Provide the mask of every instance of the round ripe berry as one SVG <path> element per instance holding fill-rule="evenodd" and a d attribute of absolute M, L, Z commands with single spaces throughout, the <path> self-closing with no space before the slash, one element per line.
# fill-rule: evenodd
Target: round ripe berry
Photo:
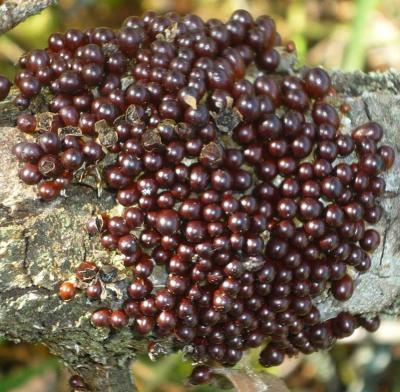
<path fill-rule="evenodd" d="M 72 51 L 76 49 L 80 46 L 87 42 L 87 38 L 85 34 L 81 31 L 77 29 L 71 29 L 67 30 L 64 36 L 65 42 L 66 47 L 70 50 Z"/>
<path fill-rule="evenodd" d="M 177 121 L 181 119 L 182 114 L 182 110 L 181 106 L 176 100 L 172 99 L 165 99 L 161 104 L 159 108 L 159 115 L 164 119 L 171 119 Z"/>
<path fill-rule="evenodd" d="M 51 132 L 46 132 L 39 135 L 38 141 L 40 146 L 46 154 L 56 154 L 60 151 L 61 145 L 61 143 L 58 137 L 55 133 Z"/>
<path fill-rule="evenodd" d="M 143 255 L 139 260 L 135 266 L 134 268 L 135 276 L 141 278 L 146 278 L 150 276 L 153 270 L 154 266 L 152 261 L 149 256 L 145 255 Z"/>
<path fill-rule="evenodd" d="M 40 198 L 46 201 L 49 201 L 54 199 L 60 195 L 60 191 L 61 189 L 60 187 L 56 182 L 52 181 L 46 181 L 39 184 L 38 189 L 38 194 Z"/>
<path fill-rule="evenodd" d="M 160 289 L 156 294 L 155 299 L 155 304 L 158 309 L 163 310 L 172 310 L 175 304 L 175 298 L 168 290 L 164 289 Z"/>
<path fill-rule="evenodd" d="M 380 236 L 379 234 L 376 230 L 372 229 L 368 229 L 370 230 L 366 230 L 360 242 L 360 245 L 363 249 L 367 251 L 372 252 L 379 246 L 380 242 Z"/>
<path fill-rule="evenodd" d="M 383 135 L 383 129 L 381 125 L 375 122 L 370 121 L 356 128 L 352 133 L 352 137 L 356 142 L 360 142 L 364 140 L 370 139 L 375 143 L 380 141 Z"/>
<path fill-rule="evenodd" d="M 129 186 L 131 182 L 131 178 L 123 173 L 122 168 L 116 165 L 111 165 L 113 166 L 109 166 L 104 169 L 104 176 L 107 183 L 111 188 L 117 189 L 121 189 L 125 188 Z"/>
<path fill-rule="evenodd" d="M 331 125 L 337 129 L 340 123 L 340 119 L 337 112 L 335 108 L 329 104 L 324 102 L 316 102 L 313 107 L 312 114 L 314 121 L 319 125 L 326 123 Z"/>
<path fill-rule="evenodd" d="M 358 319 L 361 326 L 369 332 L 376 332 L 380 325 L 380 317 L 378 316 L 368 318 L 364 316 L 359 316 Z"/>
<path fill-rule="evenodd" d="M 109 327 L 110 325 L 110 319 L 112 312 L 110 309 L 99 309 L 92 314 L 91 318 L 91 322 L 93 326 L 98 327 Z"/>
<path fill-rule="evenodd" d="M 76 292 L 76 286 L 71 282 L 65 282 L 63 283 L 62 283 L 59 289 L 59 296 L 63 301 L 67 301 L 72 299 L 75 296 Z"/>
<path fill-rule="evenodd" d="M 136 319 L 136 324 L 134 328 L 135 332 L 140 333 L 138 334 L 144 335 L 150 332 L 152 329 L 154 325 L 154 320 L 152 317 L 146 316 L 141 316 Z"/>
<path fill-rule="evenodd" d="M 61 154 L 61 162 L 63 166 L 66 170 L 75 170 L 79 168 L 83 163 L 83 155 L 81 151 L 74 148 L 69 148 Z"/>
<path fill-rule="evenodd" d="M 380 155 L 376 154 L 368 153 L 363 156 L 360 160 L 360 169 L 362 170 L 369 175 L 377 175 L 384 169 L 385 165 L 383 158 Z"/>
<path fill-rule="evenodd" d="M 135 185 L 126 188 L 118 190 L 116 197 L 117 202 L 122 205 L 126 207 L 132 206 L 134 204 L 139 200 L 140 194 Z"/>
<path fill-rule="evenodd" d="M 69 381 L 69 385 L 75 390 L 83 390 L 86 388 L 83 378 L 78 375 L 74 375 L 70 377 Z"/>
<path fill-rule="evenodd" d="M 244 94 L 237 99 L 235 103 L 235 106 L 241 115 L 242 115 L 245 122 L 251 123 L 257 120 L 260 114 L 260 105 L 259 101 L 256 97 Z"/>
<path fill-rule="evenodd" d="M 279 66 L 280 60 L 280 56 L 279 52 L 275 49 L 272 48 L 264 51 L 258 54 L 257 58 L 257 62 L 260 67 L 265 71 L 270 73 L 274 71 Z"/>
<path fill-rule="evenodd" d="M 41 181 L 42 177 L 42 176 L 38 168 L 38 166 L 30 163 L 26 163 L 19 169 L 18 173 L 19 177 L 25 184 L 29 185 L 33 185 L 37 184 Z"/>
<path fill-rule="evenodd" d="M 205 222 L 198 220 L 192 220 L 187 223 L 185 230 L 185 236 L 188 241 L 192 243 L 199 243 L 205 240 L 207 236 L 207 226 Z"/>
<path fill-rule="evenodd" d="M 62 107 L 59 111 L 59 115 L 64 124 L 68 126 L 77 126 L 79 122 L 79 113 L 77 109 L 73 106 L 64 106 L 66 107 Z"/>
<path fill-rule="evenodd" d="M 323 97 L 327 95 L 331 86 L 331 81 L 330 77 L 326 71 L 321 68 L 313 68 L 308 71 L 303 78 L 306 91 L 308 92 L 308 94 L 315 98 L 319 98 Z"/>
<path fill-rule="evenodd" d="M 79 73 L 76 71 L 65 71 L 58 79 L 60 92 L 62 93 L 71 94 L 77 94 L 82 88 L 83 81 L 82 80 Z"/>
<path fill-rule="evenodd" d="M 128 324 L 128 318 L 123 310 L 113 310 L 110 316 L 110 325 L 115 329 L 120 329 L 124 327 Z"/>
<path fill-rule="evenodd" d="M 314 219 L 318 218 L 321 214 L 322 210 L 322 204 L 318 201 L 313 198 L 309 197 L 307 197 L 299 200 L 299 211 L 301 218 L 308 221 Z M 292 199 L 287 199 L 290 200 Z"/>
<path fill-rule="evenodd" d="M 209 121 L 209 114 L 208 110 L 205 105 L 198 105 L 195 109 L 190 107 L 186 108 L 184 115 L 185 122 L 193 126 L 200 127 L 206 126 Z"/>
<path fill-rule="evenodd" d="M 149 102 L 150 96 L 150 95 L 148 91 L 143 85 L 136 84 L 132 84 L 126 89 L 125 94 L 126 101 L 130 104 L 143 105 L 144 105 Z"/>
<path fill-rule="evenodd" d="M 86 295 L 88 298 L 93 300 L 98 299 L 100 298 L 102 291 L 102 287 L 100 283 L 101 282 L 97 282 L 91 285 L 86 288 Z"/>
<path fill-rule="evenodd" d="M 156 322 L 158 327 L 162 330 L 171 330 L 175 327 L 176 323 L 176 317 L 174 312 L 169 310 L 163 310 L 158 316 Z"/>
<path fill-rule="evenodd" d="M 268 344 L 268 346 L 262 350 L 259 357 L 259 361 L 262 366 L 267 367 L 277 366 L 281 364 L 283 362 L 284 356 L 283 352 L 278 348 L 271 344 Z"/>
<path fill-rule="evenodd" d="M 191 374 L 189 379 L 190 383 L 195 385 L 208 383 L 211 379 L 212 374 L 210 368 L 206 366 L 202 365 L 197 365 L 193 370 Z"/>
<path fill-rule="evenodd" d="M 328 226 L 336 227 L 340 227 L 343 224 L 344 220 L 344 214 L 343 210 L 337 205 L 335 204 L 331 204 L 326 207 L 324 214 L 324 218 L 325 222 Z"/>
<path fill-rule="evenodd" d="M 240 233 L 247 232 L 250 228 L 251 221 L 247 213 L 241 212 L 236 212 L 231 214 L 230 215 L 228 219 L 228 227 L 232 232 L 233 233 Z"/>
<path fill-rule="evenodd" d="M 345 275 L 342 279 L 338 280 L 332 282 L 332 293 L 335 298 L 340 301 L 345 301 L 349 299 L 352 295 L 354 290 L 354 283 L 352 279 L 349 275 Z"/>
<path fill-rule="evenodd" d="M 64 49 L 65 45 L 65 40 L 64 36 L 60 33 L 54 33 L 50 35 L 48 39 L 48 47 L 54 52 L 58 52 L 63 49 Z"/>
<path fill-rule="evenodd" d="M 117 41 L 120 48 L 123 53 L 128 56 L 132 56 L 137 51 L 142 40 L 141 34 L 139 29 L 135 29 L 131 27 L 124 27 L 118 32 Z"/>
<path fill-rule="evenodd" d="M 27 133 L 33 133 L 36 129 L 36 119 L 34 115 L 28 114 L 21 114 L 17 119 L 17 126 L 20 131 Z"/>
<path fill-rule="evenodd" d="M 18 94 L 15 99 L 14 102 L 17 107 L 21 110 L 27 109 L 30 103 L 30 102 L 29 98 L 26 97 L 21 94 Z"/>
<path fill-rule="evenodd" d="M 287 198 L 282 198 L 278 203 L 276 209 L 277 207 L 277 212 L 279 216 L 283 219 L 289 219 L 293 218 L 296 214 L 297 210 L 297 205 L 294 200 Z"/>
<path fill-rule="evenodd" d="M 23 96 L 27 98 L 32 98 L 40 93 L 41 89 L 41 85 L 38 79 L 34 77 L 27 77 L 23 79 L 22 79 L 18 85 L 19 88 Z"/>
<path fill-rule="evenodd" d="M 390 169 L 393 165 L 395 158 L 395 153 L 393 148 L 389 146 L 383 145 L 385 146 L 381 146 L 378 150 L 378 154 L 382 157 L 386 170 Z"/>
<path fill-rule="evenodd" d="M 165 210 L 161 210 L 158 214 L 158 218 L 156 222 L 156 228 L 159 233 L 163 235 L 171 235 L 177 232 L 180 225 L 180 221 L 179 214 L 175 211 L 171 209 L 167 209 Z"/>
<path fill-rule="evenodd" d="M 99 161 L 105 156 L 104 152 L 102 148 L 99 144 L 92 140 L 89 140 L 83 144 L 82 151 L 86 159 L 91 163 Z"/>
<path fill-rule="evenodd" d="M 342 338 L 350 336 L 353 333 L 357 326 L 357 321 L 355 317 L 349 313 L 347 312 L 342 312 L 337 315 L 337 316 L 333 321 L 333 332 L 337 337 Z"/>
<path fill-rule="evenodd" d="M 268 143 L 268 150 L 270 154 L 274 157 L 281 158 L 287 153 L 289 147 L 285 139 L 277 139 L 269 142 Z"/>
<path fill-rule="evenodd" d="M 150 293 L 152 290 L 153 286 L 150 280 L 146 279 L 137 279 L 131 283 L 128 287 L 128 292 L 129 296 L 133 299 L 143 299 L 147 297 Z"/>
<path fill-rule="evenodd" d="M 337 148 L 338 152 L 341 156 L 346 156 L 350 154 L 354 149 L 354 142 L 350 135 L 339 135 L 336 139 Z"/>
<path fill-rule="evenodd" d="M 84 65 L 81 71 L 81 76 L 84 82 L 89 86 L 94 86 L 98 85 L 103 81 L 104 75 L 103 69 L 100 65 L 92 63 L 93 64 L 88 64 Z"/>
<path fill-rule="evenodd" d="M 0 101 L 4 100 L 8 95 L 11 87 L 11 83 L 5 76 L 1 75 L 0 76 Z"/>
<path fill-rule="evenodd" d="M 127 256 L 131 256 L 135 254 L 139 251 L 139 247 L 138 240 L 133 235 L 129 234 L 119 237 L 117 248 L 123 255 Z"/>

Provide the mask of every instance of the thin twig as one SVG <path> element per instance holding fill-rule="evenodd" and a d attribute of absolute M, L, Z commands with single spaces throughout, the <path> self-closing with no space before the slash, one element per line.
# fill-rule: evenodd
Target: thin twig
<path fill-rule="evenodd" d="M 10 30 L 17 25 L 22 22 L 26 19 L 31 16 L 39 13 L 45 9 L 49 7 L 58 3 L 58 0 L 16 0 L 12 1 L 6 1 L 4 4 L 0 5 L 0 35 Z"/>

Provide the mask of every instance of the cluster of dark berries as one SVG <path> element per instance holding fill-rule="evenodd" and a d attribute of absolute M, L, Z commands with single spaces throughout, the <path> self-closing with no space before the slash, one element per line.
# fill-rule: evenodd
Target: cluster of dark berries
<path fill-rule="evenodd" d="M 270 17 L 261 16 L 254 20 L 248 12 L 239 9 L 226 24 L 214 18 L 204 23 L 198 16 L 158 15 L 149 11 L 142 17 L 128 17 L 119 31 L 100 28 L 51 35 L 47 50 L 35 50 L 22 57 L 15 83 L 21 92 L 16 103 L 25 107 L 42 89 L 49 100 L 49 112 L 36 115 L 24 114 L 18 118 L 18 128 L 36 138 L 36 142 L 23 142 L 15 147 L 16 156 L 23 162 L 19 177 L 28 184 L 38 184 L 39 197 L 53 200 L 73 179 L 77 170 L 101 167 L 104 156 L 116 158 L 102 168 L 102 178 L 110 189 L 115 190 L 117 202 L 125 208 L 122 216 L 93 217 L 85 227 L 90 235 L 98 235 L 104 248 L 123 254 L 125 266 L 132 274 L 124 305 L 119 309 L 99 308 L 91 317 L 93 326 L 119 328 L 129 326 L 137 335 L 171 336 L 177 347 L 190 347 L 193 358 L 200 363 L 214 360 L 227 366 L 237 364 L 245 350 L 263 345 L 259 361 L 266 367 L 280 364 L 285 357 L 331 347 L 336 339 L 348 336 L 360 325 L 371 331 L 379 326 L 379 318 L 367 319 L 344 312 L 323 323 L 313 300 L 327 290 L 339 301 L 346 301 L 353 295 L 353 274 L 367 272 L 371 264 L 370 255 L 380 244 L 379 232 L 367 226 L 379 221 L 383 211 L 377 202 L 386 185 L 380 174 L 394 163 L 394 150 L 387 146 L 378 146 L 383 134 L 380 124 L 369 122 L 355 129 L 351 135 L 341 133 L 339 113 L 328 101 L 333 92 L 329 75 L 320 68 L 310 69 L 298 77 L 278 74 L 281 40 Z M 78 268 L 77 278 L 87 284 L 86 293 L 89 298 L 101 302 L 102 284 L 98 279 L 98 266 L 85 260 Z M 155 289 L 151 279 L 155 265 L 165 269 L 167 277 L 164 287 Z M 207 382 L 210 377 L 210 370 L 200 365 L 192 374 L 193 383 Z M 67 300 L 75 296 L 75 283 L 65 282 L 60 289 L 60 298 Z M 343 114 L 350 109 L 342 103 Z"/>

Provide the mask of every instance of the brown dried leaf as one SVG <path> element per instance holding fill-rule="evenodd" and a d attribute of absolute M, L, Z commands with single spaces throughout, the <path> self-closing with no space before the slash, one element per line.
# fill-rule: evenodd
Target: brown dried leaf
<path fill-rule="evenodd" d="M 176 134 L 180 137 L 179 138 L 186 141 L 192 139 L 195 135 L 195 131 L 194 127 L 185 122 L 181 122 L 176 125 L 175 130 Z"/>
<path fill-rule="evenodd" d="M 103 180 L 97 166 L 92 166 L 89 168 L 83 173 L 79 182 L 97 191 L 98 197 L 102 196 L 103 189 L 106 188 L 105 182 Z"/>
<path fill-rule="evenodd" d="M 114 119 L 113 126 L 116 127 L 125 123 L 126 123 L 126 119 L 125 115 L 120 115 L 122 116 L 118 116 L 115 120 Z"/>
<path fill-rule="evenodd" d="M 124 91 L 131 85 L 134 81 L 133 77 L 129 76 L 126 76 L 121 79 L 121 90 Z"/>
<path fill-rule="evenodd" d="M 243 267 L 248 271 L 256 271 L 262 267 L 264 265 L 265 261 L 262 257 L 254 256 L 248 256 L 250 257 L 246 257 L 243 261 Z"/>
<path fill-rule="evenodd" d="M 162 126 L 166 126 L 174 128 L 176 127 L 176 122 L 172 119 L 164 119 L 157 124 L 157 128 Z"/>
<path fill-rule="evenodd" d="M 41 112 L 43 113 L 38 113 L 35 115 L 36 119 L 36 127 L 37 131 L 50 131 L 51 129 L 54 118 L 56 115 L 55 113 L 47 112 Z"/>
<path fill-rule="evenodd" d="M 233 97 L 229 96 L 226 99 L 226 104 L 227 108 L 231 108 L 233 107 L 233 103 L 234 103 Z"/>
<path fill-rule="evenodd" d="M 34 96 L 31 100 L 28 108 L 31 113 L 37 113 L 45 111 L 49 110 L 48 109 L 48 102 L 46 94 L 43 94 L 45 93 Z"/>
<path fill-rule="evenodd" d="M 184 95 L 183 99 L 186 104 L 189 105 L 192 109 L 196 110 L 197 108 L 197 101 L 195 97 L 190 95 Z"/>
<path fill-rule="evenodd" d="M 46 159 L 46 157 L 43 158 L 45 159 L 42 159 L 39 161 L 38 168 L 41 174 L 45 176 L 46 176 L 54 171 L 56 165 L 54 161 L 50 159 Z"/>
<path fill-rule="evenodd" d="M 108 265 L 103 265 L 99 272 L 100 277 L 101 281 L 105 283 L 106 284 L 113 283 L 119 280 L 118 275 L 118 270 L 114 265 L 106 264 Z"/>
<path fill-rule="evenodd" d="M 130 124 L 132 124 L 139 120 L 143 117 L 144 111 L 141 107 L 137 107 L 136 105 L 130 105 L 127 109 L 125 113 L 125 120 Z"/>
<path fill-rule="evenodd" d="M 240 113 L 234 108 L 226 108 L 217 113 L 213 112 L 210 113 L 214 120 L 215 124 L 221 133 L 231 133 L 236 126 L 242 121 L 242 117 Z"/>
<path fill-rule="evenodd" d="M 71 126 L 67 126 L 58 129 L 58 134 L 60 138 L 63 138 L 68 135 L 78 136 L 82 136 L 82 132 L 80 128 Z"/>
<path fill-rule="evenodd" d="M 205 163 L 211 168 L 215 168 L 219 166 L 222 162 L 224 157 L 224 151 L 222 147 L 218 144 L 214 142 L 209 143 L 203 147 L 200 153 L 200 161 Z"/>
<path fill-rule="evenodd" d="M 118 136 L 114 128 L 108 125 L 108 124 L 105 120 L 101 120 L 95 123 L 95 131 L 96 131 L 98 135 L 98 139 L 101 145 L 105 147 L 110 147 L 114 145 L 118 140 Z"/>
<path fill-rule="evenodd" d="M 164 32 L 162 33 L 157 34 L 156 37 L 157 39 L 162 40 L 169 42 L 173 42 L 175 39 L 178 32 L 178 25 L 175 21 L 175 23 L 173 23 L 171 27 L 164 30 Z"/>
<path fill-rule="evenodd" d="M 105 225 L 104 218 L 102 214 L 96 214 L 98 215 L 94 215 L 87 221 L 89 222 L 96 227 L 97 234 L 98 233 L 100 233 L 103 229 Z"/>
<path fill-rule="evenodd" d="M 95 171 L 95 166 L 93 165 L 87 165 L 86 162 L 76 171 L 75 171 L 73 176 L 74 178 L 74 182 L 80 183 L 85 185 L 94 189 L 97 189 L 97 177 Z"/>
<path fill-rule="evenodd" d="M 102 45 L 102 49 L 103 51 L 106 56 L 109 56 L 119 51 L 119 47 L 115 44 L 111 43 L 106 43 Z"/>
<path fill-rule="evenodd" d="M 160 134 L 159 133 L 157 129 L 152 128 L 145 131 L 142 136 L 141 140 L 143 145 L 146 150 L 150 150 L 154 149 L 159 148 L 163 145 Z"/>

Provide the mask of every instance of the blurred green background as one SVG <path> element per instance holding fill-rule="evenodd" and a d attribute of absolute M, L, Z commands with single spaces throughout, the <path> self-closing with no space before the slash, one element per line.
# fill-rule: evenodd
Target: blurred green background
<path fill-rule="evenodd" d="M 284 38 L 294 40 L 298 49 L 300 60 L 310 65 L 320 65 L 348 70 L 360 69 L 369 70 L 383 70 L 391 67 L 400 68 L 400 51 L 398 50 L 400 41 L 400 0 L 130 0 L 60 0 L 60 7 L 48 9 L 41 14 L 31 18 L 4 36 L 0 38 L 0 70 L 11 76 L 13 72 L 13 65 L 24 51 L 46 46 L 48 35 L 55 31 L 62 31 L 69 27 L 82 28 L 105 25 L 117 28 L 127 15 L 141 13 L 146 10 L 151 9 L 160 11 L 175 10 L 181 13 L 193 12 L 206 19 L 214 17 L 225 19 L 237 8 L 249 9 L 254 15 L 267 14 L 272 15 L 277 21 L 278 29 Z"/>
<path fill-rule="evenodd" d="M 22 53 L 31 49 L 46 46 L 48 35 L 56 31 L 62 31 L 69 27 L 84 28 L 105 25 L 118 28 L 127 15 L 138 14 L 150 9 L 161 11 L 174 10 L 183 13 L 193 12 L 205 19 L 213 17 L 225 19 L 237 8 L 247 9 L 255 15 L 268 14 L 274 17 L 284 41 L 293 40 L 296 44 L 300 61 L 309 65 L 319 65 L 346 70 L 380 71 L 390 68 L 400 69 L 400 0 L 60 0 L 59 7 L 45 10 L 42 14 L 32 17 L 7 34 L 0 37 L 0 73 L 13 77 L 14 65 Z M 283 378 L 291 390 L 298 392 L 400 392 L 400 326 L 395 322 L 386 321 L 376 334 L 368 336 L 359 334 L 338 345 L 329 352 L 297 357 L 286 361 L 279 367 L 269 371 Z M 16 345 L 6 341 L 0 341 L 0 392 L 69 392 L 68 383 L 69 374 L 48 352 L 45 347 L 26 344 Z M 153 362 L 144 356 L 132 366 L 140 392 L 183 392 L 189 390 L 184 380 L 190 372 L 190 364 L 178 354 Z M 249 365 L 257 369 L 256 353 L 252 353 L 245 359 Z M 215 386 L 196 387 L 195 391 L 220 391 Z"/>

